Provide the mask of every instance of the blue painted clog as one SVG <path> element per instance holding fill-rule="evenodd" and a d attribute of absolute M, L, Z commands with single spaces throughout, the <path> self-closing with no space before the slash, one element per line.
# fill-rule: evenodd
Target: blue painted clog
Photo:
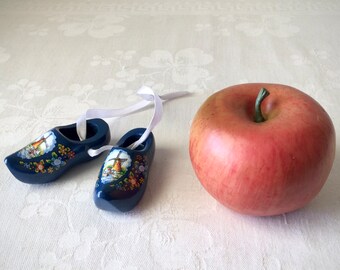
<path fill-rule="evenodd" d="M 87 139 L 80 141 L 76 131 L 76 124 L 57 127 L 47 132 L 25 147 L 9 156 L 5 159 L 5 163 L 13 175 L 19 180 L 26 183 L 35 184 L 40 184 L 53 181 L 60 177 L 65 171 L 76 165 L 95 158 L 88 155 L 88 149 L 97 148 L 107 144 L 110 140 L 110 134 L 109 127 L 105 121 L 100 119 L 87 120 Z"/>
<path fill-rule="evenodd" d="M 146 188 L 150 166 L 153 160 L 155 149 L 155 142 L 153 134 L 151 132 L 145 141 L 134 150 L 128 148 L 131 144 L 139 139 L 143 134 L 145 130 L 144 128 L 139 128 L 131 130 L 127 133 L 118 141 L 117 146 L 112 148 L 102 166 L 99 173 L 94 192 L 94 202 L 98 208 L 109 211 L 114 211 L 118 210 L 124 212 L 128 211 L 135 207 L 142 197 Z"/>

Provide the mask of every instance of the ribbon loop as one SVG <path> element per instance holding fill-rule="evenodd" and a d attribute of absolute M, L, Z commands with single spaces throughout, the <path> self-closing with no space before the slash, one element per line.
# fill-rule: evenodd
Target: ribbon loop
<path fill-rule="evenodd" d="M 135 142 L 131 144 L 128 148 L 135 149 L 141 144 L 145 141 L 151 132 L 157 125 L 161 120 L 163 112 L 163 102 L 187 95 L 190 93 L 186 91 L 180 91 L 167 94 L 160 96 L 155 93 L 149 86 L 143 86 L 136 92 L 143 100 L 136 103 L 125 108 L 117 109 L 91 109 L 87 110 L 85 114 L 81 115 L 78 119 L 76 123 L 76 127 L 78 136 L 81 141 L 86 139 L 86 120 L 93 118 L 109 118 L 126 116 L 137 112 L 141 110 L 154 103 L 154 113 L 150 122 L 148 126 L 142 136 Z M 97 149 L 90 149 L 88 152 L 89 155 L 93 157 L 99 155 L 99 154 L 112 148 L 112 145 L 107 145 Z"/>

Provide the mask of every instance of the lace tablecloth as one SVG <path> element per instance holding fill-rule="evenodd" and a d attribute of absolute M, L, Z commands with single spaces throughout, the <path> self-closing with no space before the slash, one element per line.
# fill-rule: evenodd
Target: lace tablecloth
<path fill-rule="evenodd" d="M 263 218 L 240 215 L 220 205 L 201 186 L 192 169 L 188 152 L 188 137 L 191 121 L 200 104 L 211 94 L 227 86 L 247 82 L 272 82 L 286 84 L 299 88 L 319 101 L 331 117 L 338 134 L 340 109 L 340 1 L 316 1 L 312 0 L 210 1 L 191 0 L 179 1 L 102 0 L 98 1 L 38 0 L 23 1 L 1 0 L 0 6 L 0 152 L 3 158 L 55 126 L 71 123 L 89 108 L 117 108 L 126 106 L 139 100 L 135 93 L 141 85 L 149 85 L 159 94 L 180 90 L 190 90 L 194 95 L 164 104 L 163 120 L 154 131 L 157 145 L 155 158 L 144 198 L 133 211 L 126 213 L 109 213 L 97 209 L 93 203 L 92 194 L 99 169 L 106 155 L 74 169 L 55 182 L 42 185 L 29 185 L 16 181 L 2 162 L 0 185 L 0 269 L 340 269 L 340 172 L 339 147 L 330 177 L 319 195 L 305 208 L 285 215 Z M 130 129 L 148 124 L 152 110 L 147 110 L 135 115 L 111 121 L 113 143 Z"/>

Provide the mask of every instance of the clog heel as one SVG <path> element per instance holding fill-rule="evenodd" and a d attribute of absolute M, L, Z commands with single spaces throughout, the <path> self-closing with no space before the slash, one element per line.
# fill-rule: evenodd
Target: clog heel
<path fill-rule="evenodd" d="M 20 150 L 10 155 L 5 158 L 5 163 L 12 174 L 19 180 L 25 183 L 34 184 L 41 184 L 53 181 L 57 179 L 69 169 L 76 165 L 90 160 L 96 158 L 88 155 L 88 150 L 98 148 L 107 144 L 110 140 L 110 132 L 109 127 L 105 121 L 101 119 L 92 119 L 86 121 L 87 134 L 85 139 L 81 141 L 77 134 L 75 123 L 70 125 L 56 127 L 44 134 Z"/>
<path fill-rule="evenodd" d="M 149 172 L 154 155 L 155 149 L 155 142 L 153 134 L 150 133 L 144 142 L 135 149 L 127 148 L 133 143 L 139 139 L 144 133 L 146 129 L 144 128 L 138 128 L 132 130 L 127 133 L 118 141 L 117 146 L 112 147 L 101 168 L 99 174 L 95 187 L 94 194 L 94 202 L 98 208 L 109 211 L 114 211 L 118 210 L 122 212 L 128 211 L 134 208 L 143 196 L 147 185 Z"/>

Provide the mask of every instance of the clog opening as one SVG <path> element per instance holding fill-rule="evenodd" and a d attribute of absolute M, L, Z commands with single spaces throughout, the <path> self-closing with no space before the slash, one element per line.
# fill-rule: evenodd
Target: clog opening
<path fill-rule="evenodd" d="M 124 143 L 120 146 L 126 148 L 138 140 L 141 136 L 142 135 L 138 136 L 139 135 L 134 135 L 129 137 L 123 142 Z M 141 144 L 134 150 L 143 150 L 145 147 L 145 142 Z"/>
<path fill-rule="evenodd" d="M 79 141 L 80 141 L 77 132 L 75 125 L 74 127 L 69 127 L 61 128 L 59 129 L 60 133 L 70 140 Z M 90 125 L 88 124 L 87 126 L 86 139 L 88 139 L 92 137 L 96 134 L 98 130 L 96 126 Z"/>

